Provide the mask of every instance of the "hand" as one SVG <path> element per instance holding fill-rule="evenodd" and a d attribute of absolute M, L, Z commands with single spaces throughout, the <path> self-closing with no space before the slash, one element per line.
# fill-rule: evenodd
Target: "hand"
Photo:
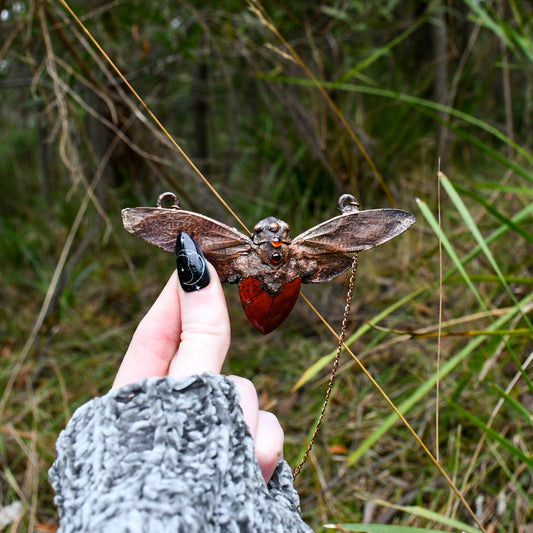
<path fill-rule="evenodd" d="M 205 262 L 209 269 L 208 284 L 202 289 L 185 292 L 175 271 L 156 301 L 137 327 L 112 387 L 118 388 L 144 378 L 167 376 L 177 378 L 208 372 L 220 373 L 230 345 L 230 325 L 224 295 L 217 273 L 211 265 Z M 231 376 L 239 393 L 244 417 L 254 441 L 255 452 L 265 481 L 269 480 L 282 456 L 283 442 L 283 430 L 274 414 L 259 410 L 257 394 L 251 381 L 241 377 Z"/>

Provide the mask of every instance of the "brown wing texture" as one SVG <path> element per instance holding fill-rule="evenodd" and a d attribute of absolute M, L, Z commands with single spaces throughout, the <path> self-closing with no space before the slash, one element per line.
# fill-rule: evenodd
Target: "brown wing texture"
<path fill-rule="evenodd" d="M 416 220 L 414 215 L 405 211 L 387 208 L 347 213 L 328 220 L 311 228 L 293 239 L 292 244 L 304 247 L 307 254 L 313 255 L 327 253 L 351 253 L 366 250 L 384 243 L 407 230 Z"/>
<path fill-rule="evenodd" d="M 291 265 L 294 265 L 294 271 L 298 273 L 303 283 L 308 283 L 327 282 L 349 269 L 353 262 L 353 258 L 342 253 L 327 253 L 311 255 L 307 253 L 305 248 L 294 248 Z"/>
<path fill-rule="evenodd" d="M 405 231 L 415 222 L 415 217 L 410 212 L 394 209 L 377 209 L 347 213 L 328 220 L 310 229 L 294 238 L 291 245 L 294 256 L 294 262 L 298 265 L 303 283 L 311 283 L 328 281 L 347 270 L 352 265 L 352 258 L 346 254 L 366 250 L 384 243 Z"/>
<path fill-rule="evenodd" d="M 179 209 L 141 207 L 122 209 L 122 215 L 124 228 L 131 233 L 152 244 L 168 252 L 174 253 L 177 235 L 181 232 L 185 232 L 193 237 L 206 257 L 215 267 L 220 276 L 222 281 L 234 281 L 234 270 L 232 264 L 251 252 L 253 244 L 250 238 L 233 228 L 201 214 Z"/>

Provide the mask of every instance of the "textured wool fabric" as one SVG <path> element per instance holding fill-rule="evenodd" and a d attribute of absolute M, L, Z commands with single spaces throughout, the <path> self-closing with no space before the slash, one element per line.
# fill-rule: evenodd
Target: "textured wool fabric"
<path fill-rule="evenodd" d="M 264 482 L 255 456 L 252 438 L 245 423 L 233 383 L 226 377 L 207 373 L 177 380 L 170 378 L 149 378 L 110 392 L 103 397 L 91 400 L 77 410 L 57 441 L 57 458 L 50 471 L 50 480 L 55 490 L 60 516 L 60 532 L 140 532 L 308 532 L 313 531 L 302 521 L 299 511 L 299 498 L 293 486 L 291 470 L 285 461 L 281 461 L 268 485 Z"/>

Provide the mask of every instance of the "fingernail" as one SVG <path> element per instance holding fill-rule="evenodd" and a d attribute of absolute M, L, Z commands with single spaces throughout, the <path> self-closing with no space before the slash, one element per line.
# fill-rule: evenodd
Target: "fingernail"
<path fill-rule="evenodd" d="M 185 292 L 191 292 L 199 290 L 206 287 L 210 281 L 210 277 L 207 263 L 203 254 L 193 238 L 185 232 L 178 233 L 176 244 L 176 259 L 178 276 L 181 286 Z"/>

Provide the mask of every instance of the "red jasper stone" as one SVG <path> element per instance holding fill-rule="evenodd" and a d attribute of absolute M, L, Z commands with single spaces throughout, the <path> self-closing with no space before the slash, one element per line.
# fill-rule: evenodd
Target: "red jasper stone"
<path fill-rule="evenodd" d="M 263 334 L 268 334 L 280 325 L 288 315 L 294 306 L 299 295 L 301 282 L 299 277 L 284 285 L 280 293 L 274 296 L 270 296 L 266 291 L 261 288 L 259 280 L 252 277 L 247 277 L 242 279 L 239 285 L 239 289 L 241 301 L 244 311 L 248 318 L 255 328 Z"/>

